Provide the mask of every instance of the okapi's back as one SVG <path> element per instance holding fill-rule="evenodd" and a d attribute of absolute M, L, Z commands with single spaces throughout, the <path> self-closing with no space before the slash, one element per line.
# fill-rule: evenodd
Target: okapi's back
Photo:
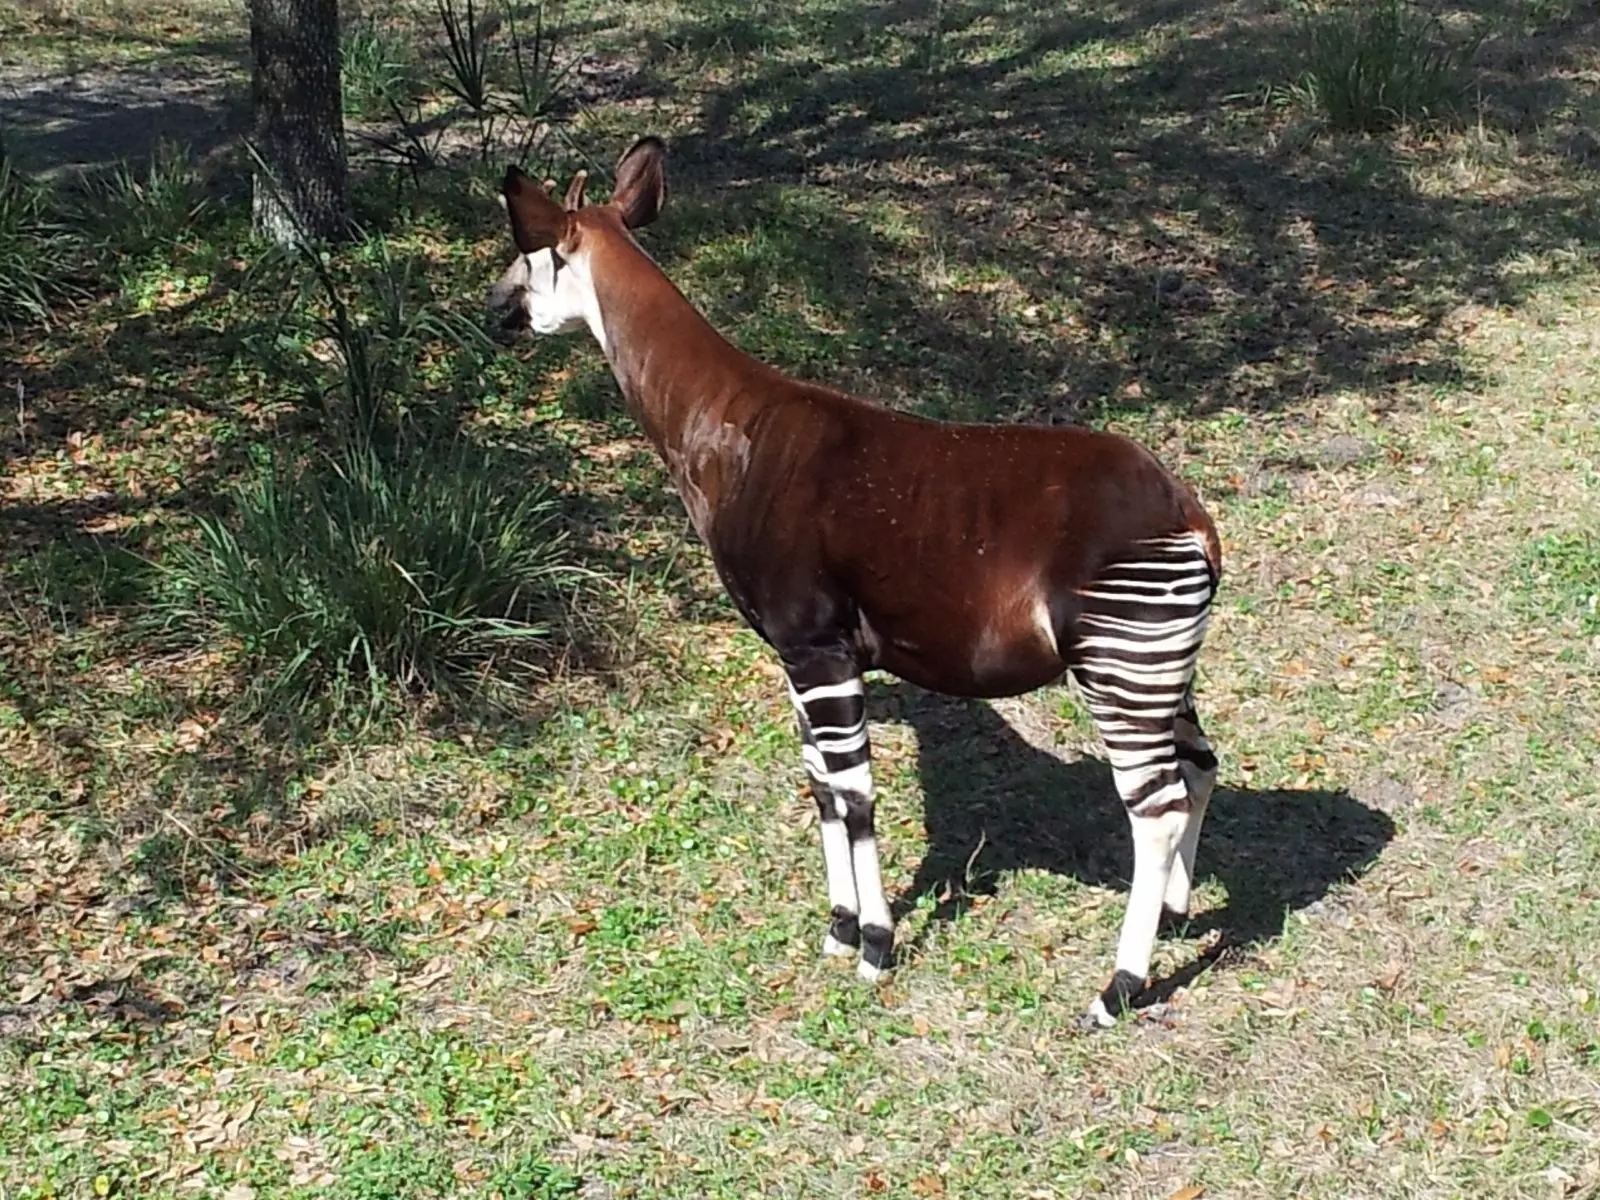
<path fill-rule="evenodd" d="M 1117 435 L 1076 428 L 943 424 L 865 406 L 850 414 L 829 444 L 844 451 L 817 469 L 828 479 L 826 513 L 846 542 L 877 543 L 880 554 L 885 540 L 907 545 L 922 560 L 969 561 L 976 567 L 1023 558 L 1037 564 L 1044 547 L 1060 582 L 1071 585 L 1087 580 L 1123 547 L 1142 538 L 1193 530 L 1205 540 L 1214 566 L 1221 567 L 1214 526 L 1192 492 L 1143 446 Z"/>
<path fill-rule="evenodd" d="M 975 696 L 1024 692 L 1059 675 L 1068 661 L 1062 641 L 1076 625 L 1079 591 L 1145 539 L 1194 533 L 1215 565 L 1215 528 L 1190 491 L 1142 446 L 1118 436 L 1080 429 L 940 424 L 850 401 L 808 396 L 795 436 L 807 445 L 813 487 L 807 486 L 792 542 L 802 543 L 801 527 L 812 529 L 829 575 L 859 616 L 862 640 L 875 664 L 922 685 Z"/>

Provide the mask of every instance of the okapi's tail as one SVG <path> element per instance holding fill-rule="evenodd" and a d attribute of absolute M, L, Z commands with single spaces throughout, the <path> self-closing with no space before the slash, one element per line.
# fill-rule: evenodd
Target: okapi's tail
<path fill-rule="evenodd" d="M 1214 523 L 1207 519 L 1202 528 L 1197 528 L 1192 531 L 1202 540 L 1207 560 L 1211 568 L 1214 588 L 1220 580 L 1222 571 L 1222 558 L 1220 538 Z"/>
<path fill-rule="evenodd" d="M 1185 481 L 1179 480 L 1180 486 L 1187 503 L 1185 516 L 1189 524 L 1189 530 L 1200 542 L 1211 570 L 1213 589 L 1220 580 L 1222 572 L 1222 554 L 1220 538 L 1214 522 L 1192 487 Z"/>

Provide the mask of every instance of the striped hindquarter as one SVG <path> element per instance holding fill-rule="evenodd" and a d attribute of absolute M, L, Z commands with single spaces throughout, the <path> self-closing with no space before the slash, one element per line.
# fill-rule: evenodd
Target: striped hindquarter
<path fill-rule="evenodd" d="M 1071 667 L 1106 747 L 1115 785 L 1129 813 L 1134 843 L 1134 872 L 1112 983 L 1090 1009 L 1089 1020 L 1106 1026 L 1144 986 L 1162 910 L 1186 915 L 1200 828 L 1216 774 L 1216 758 L 1200 727 L 1191 686 L 1217 580 L 1200 536 L 1186 533 L 1140 541 L 1078 592 L 1083 605 L 1070 654 Z"/>

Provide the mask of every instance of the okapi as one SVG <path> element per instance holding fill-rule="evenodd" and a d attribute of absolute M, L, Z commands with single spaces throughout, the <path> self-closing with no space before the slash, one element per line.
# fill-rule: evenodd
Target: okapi
<path fill-rule="evenodd" d="M 1072 674 L 1087 699 L 1132 826 L 1133 876 L 1111 982 L 1090 1006 L 1084 1024 L 1109 1027 L 1144 987 L 1162 912 L 1187 914 L 1198 836 L 1216 776 L 1216 759 L 1200 727 L 1190 686 L 1221 568 L 1219 536 L 1199 501 L 1147 449 L 1118 436 L 1083 429 L 940 423 L 781 374 L 731 345 L 694 308 L 630 234 L 659 215 L 666 199 L 664 142 L 646 136 L 621 156 L 610 202 L 586 206 L 582 171 L 559 204 L 512 165 L 502 189 L 517 256 L 489 296 L 508 328 L 554 334 L 588 328 L 610 362 L 624 398 L 659 453 L 737 611 L 781 657 L 798 717 L 803 761 L 818 808 L 831 916 L 823 953 L 859 956 L 858 973 L 870 981 L 892 966 L 894 933 L 877 855 L 863 671 L 879 668 L 931 691 L 983 699 L 1023 694 Z"/>

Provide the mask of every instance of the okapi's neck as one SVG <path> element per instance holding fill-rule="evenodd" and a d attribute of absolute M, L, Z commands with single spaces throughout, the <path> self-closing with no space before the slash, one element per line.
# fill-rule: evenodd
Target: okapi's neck
<path fill-rule="evenodd" d="M 626 401 L 657 448 L 670 463 L 680 460 L 687 431 L 725 419 L 729 398 L 750 392 L 744 383 L 768 370 L 727 342 L 691 304 L 645 252 L 630 237 L 606 237 L 590 251 L 588 264 L 603 330 L 596 330 Z"/>

